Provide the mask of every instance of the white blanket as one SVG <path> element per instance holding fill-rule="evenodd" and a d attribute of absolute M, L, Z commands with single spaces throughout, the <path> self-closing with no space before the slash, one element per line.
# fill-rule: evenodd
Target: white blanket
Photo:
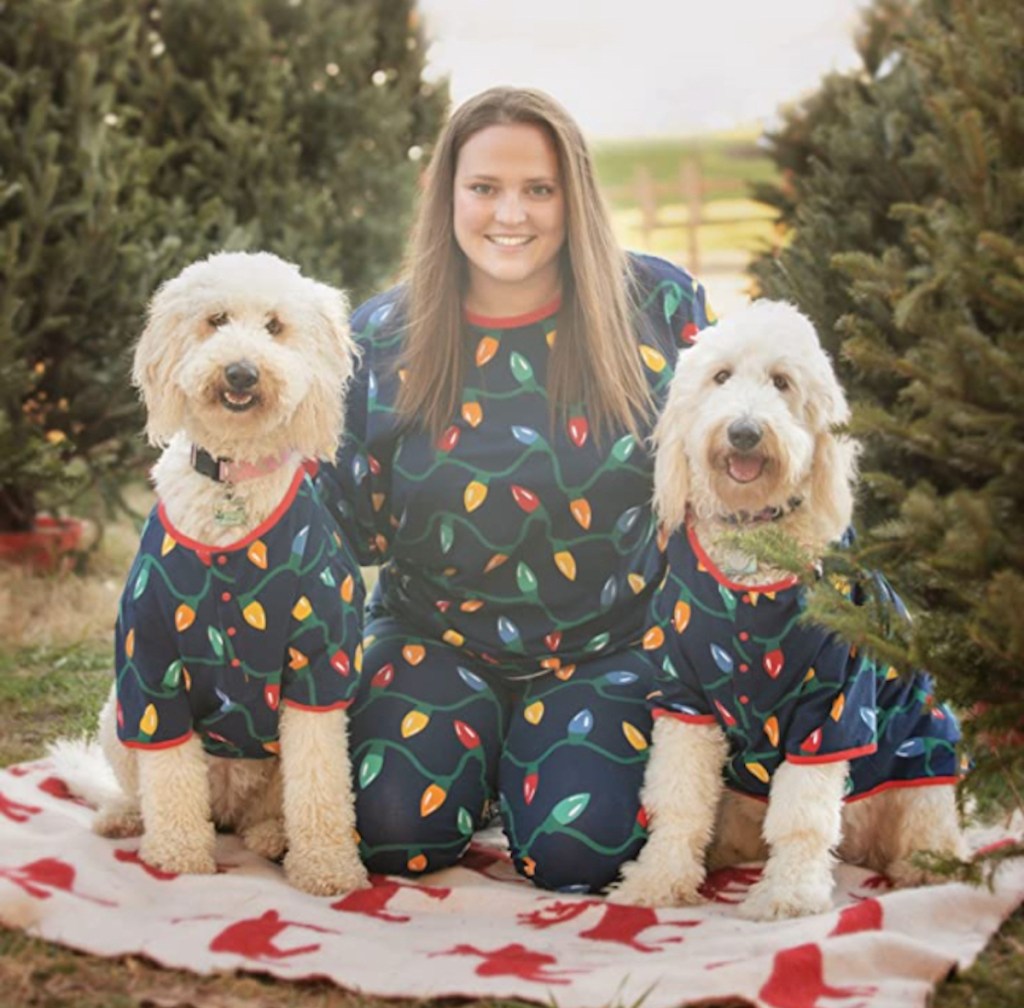
<path fill-rule="evenodd" d="M 279 866 L 249 853 L 231 835 L 219 837 L 217 876 L 168 876 L 140 862 L 137 841 L 102 840 L 89 830 L 94 811 L 70 795 L 50 763 L 41 761 L 0 770 L 0 919 L 21 921 L 33 935 L 98 956 L 142 955 L 157 963 L 201 973 L 241 970 L 270 974 L 281 979 L 328 978 L 345 989 L 383 997 L 433 998 L 455 996 L 524 999 L 573 1008 L 642 1004 L 647 1008 L 691 1005 L 734 997 L 765 1008 L 890 1008 L 925 1005 L 929 992 L 954 966 L 967 967 L 1007 916 L 1024 900 L 1024 862 L 1011 862 L 1000 871 L 994 891 L 956 884 L 893 892 L 881 876 L 845 865 L 838 869 L 834 912 L 774 925 L 738 919 L 734 906 L 760 871 L 757 865 L 717 872 L 707 882 L 707 905 L 657 911 L 618 905 L 603 898 L 545 892 L 517 877 L 501 845 L 486 837 L 475 843 L 460 866 L 417 880 L 375 876 L 372 888 L 336 898 L 315 898 L 289 887 Z"/>

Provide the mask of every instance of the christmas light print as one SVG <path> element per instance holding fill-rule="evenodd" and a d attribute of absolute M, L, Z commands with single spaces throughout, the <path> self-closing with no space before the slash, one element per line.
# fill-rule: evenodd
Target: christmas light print
<path fill-rule="evenodd" d="M 431 642 L 395 637 L 391 632 L 381 632 L 367 646 L 369 689 L 350 727 L 356 783 L 357 810 L 361 809 L 361 850 L 368 859 L 379 854 L 372 841 L 372 823 L 366 821 L 378 807 L 373 797 L 385 779 L 394 780 L 393 774 L 402 774 L 410 813 L 418 819 L 436 822 L 442 838 L 435 844 L 416 842 L 397 850 L 388 847 L 389 871 L 406 871 L 410 862 L 419 865 L 417 872 L 429 870 L 446 849 L 460 850 L 480 821 L 487 782 L 487 738 L 494 750 L 494 722 L 501 717 L 497 700 L 482 677 L 461 666 L 448 664 L 438 679 L 438 660 L 450 662 L 454 651 Z M 440 696 L 418 696 L 408 691 L 410 683 L 439 683 Z M 364 741 L 359 728 L 379 715 L 390 732 L 376 731 Z M 449 753 L 445 772 L 438 771 L 437 752 Z M 378 664 L 382 651 L 389 659 Z"/>
<path fill-rule="evenodd" d="M 374 723 L 374 735 L 357 740 L 352 763 L 368 791 L 400 781 L 408 816 L 431 827 L 400 850 L 376 841 L 370 828 L 362 849 L 372 864 L 402 871 L 429 870 L 451 857 L 497 784 L 491 777 L 481 793 L 484 759 L 496 760 L 493 721 L 507 719 L 503 729 L 537 738 L 540 750 L 509 773 L 514 799 L 508 810 L 527 847 L 536 832 L 537 857 L 526 852 L 516 865 L 544 872 L 543 838 L 565 831 L 586 846 L 588 821 L 602 814 L 604 779 L 626 769 L 631 793 L 638 790 L 649 737 L 649 717 L 643 700 L 651 667 L 646 654 L 627 659 L 642 635 L 646 603 L 664 570 L 650 507 L 649 421 L 634 433 L 601 426 L 582 402 L 553 410 L 546 392 L 552 353 L 558 351 L 556 307 L 546 317 L 501 321 L 466 318 L 462 378 L 452 414 L 432 433 L 403 425 L 396 411 L 402 341 L 402 314 L 381 311 L 396 295 L 386 293 L 355 314 L 352 324 L 363 354 L 350 392 L 346 439 L 335 466 L 326 466 L 322 479 L 345 539 L 356 545 L 363 563 L 382 563 L 378 591 L 381 607 L 404 629 L 383 652 L 381 639 L 367 647 L 369 677 L 355 720 Z M 637 299 L 648 362 L 642 369 L 656 407 L 667 391 L 685 324 L 704 321 L 703 295 L 679 270 L 654 260 L 637 260 Z M 553 691 L 601 690 L 566 709 L 554 693 L 534 696 L 501 712 L 488 682 L 538 673 Z M 597 786 L 557 794 L 560 760 L 582 755 L 595 761 Z M 641 842 L 645 832 L 630 815 L 623 834 L 591 851 L 611 864 Z M 448 676 L 452 691 L 444 703 L 410 685 L 413 671 L 432 683 Z M 411 666 L 401 649 L 418 642 L 427 652 L 419 665 Z M 360 816 L 375 815 L 368 796 Z"/>
<path fill-rule="evenodd" d="M 352 532 L 354 541 L 370 546 L 377 559 L 414 550 L 417 557 L 417 578 L 430 578 L 436 599 L 460 604 L 467 576 L 493 575 L 478 597 L 514 623 L 520 634 L 515 654 L 534 654 L 544 634 L 561 631 L 567 653 L 578 654 L 595 635 L 581 629 L 596 613 L 604 613 L 622 643 L 636 630 L 640 611 L 627 594 L 642 595 L 660 571 L 660 561 L 647 553 L 654 530 L 649 504 L 650 458 L 645 439 L 649 431 L 595 437 L 592 420 L 578 403 L 556 420 L 551 415 L 545 387 L 555 326 L 544 318 L 521 325 L 472 324 L 466 345 L 465 384 L 454 416 L 433 439 L 413 432 L 379 441 L 375 435 L 395 428 L 396 371 L 387 361 L 401 346 L 396 330 L 373 320 L 374 311 L 353 320 L 365 355 L 368 382 L 363 423 L 350 425 L 349 440 L 330 479 L 355 484 L 348 500 L 337 499 L 341 519 L 364 518 L 361 506 L 353 516 L 350 500 L 366 495 L 368 527 Z M 666 391 L 682 326 L 696 306 L 686 283 L 653 279 L 644 308 L 656 322 L 657 351 L 665 362 L 661 372 L 646 372 L 656 401 Z M 504 661 L 501 636 L 487 649 L 484 640 L 495 637 L 496 623 L 455 608 L 434 621 L 438 638 L 451 629 L 469 645 L 496 653 Z M 599 592 L 612 571 L 622 566 L 614 597 Z M 540 565 L 534 543 L 551 539 L 550 564 Z M 537 612 L 521 618 L 523 595 Z M 591 584 L 596 570 L 602 577 L 582 596 L 574 589 Z M 536 584 L 518 567 L 521 561 L 532 571 Z M 665 318 L 666 299 L 679 309 Z M 389 592 L 392 580 L 385 573 L 381 588 Z M 624 500 L 620 486 L 634 498 Z"/>
<path fill-rule="evenodd" d="M 690 528 L 674 533 L 667 545 L 668 574 L 653 598 L 652 625 L 644 636 L 662 669 L 652 699 L 655 710 L 690 721 L 717 721 L 731 740 L 726 781 L 738 790 L 766 797 L 774 772 L 784 759 L 800 762 L 851 759 L 847 797 L 890 785 L 954 781 L 958 774 L 956 745 L 960 736 L 951 711 L 937 704 L 941 717 L 933 718 L 929 704 L 930 678 L 923 672 L 913 673 L 906 682 L 890 676 L 890 669 L 821 627 L 803 621 L 804 588 L 794 583 L 747 587 L 734 586 L 712 565 Z M 885 719 L 884 731 L 879 730 L 879 714 Z"/>
<path fill-rule="evenodd" d="M 186 740 L 194 729 L 211 755 L 263 758 L 275 752 L 280 707 L 288 702 L 323 710 L 349 706 L 356 689 L 363 587 L 354 559 L 339 543 L 332 523 L 308 477 L 299 469 L 274 525 L 259 529 L 255 538 L 231 548 L 195 547 L 179 536 L 159 507 L 149 516 L 119 610 L 116 633 L 117 693 L 122 714 L 118 736 L 129 746 L 168 745 Z"/>
<path fill-rule="evenodd" d="M 635 818 L 618 822 L 613 830 L 604 829 L 601 843 L 589 834 L 588 816 L 599 815 L 610 779 L 635 780 L 637 796 L 650 739 L 650 719 L 644 697 L 653 681 L 653 669 L 644 661 L 638 671 L 622 667 L 616 656 L 606 656 L 592 663 L 580 677 L 533 682 L 521 708 L 522 730 L 510 733 L 510 750 L 504 754 L 502 812 L 518 867 L 526 874 L 544 872 L 546 843 L 571 836 L 585 859 L 612 864 L 639 848 L 647 832 L 639 812 Z M 579 770 L 585 764 L 596 768 L 588 786 L 564 791 L 565 782 L 586 780 Z"/>

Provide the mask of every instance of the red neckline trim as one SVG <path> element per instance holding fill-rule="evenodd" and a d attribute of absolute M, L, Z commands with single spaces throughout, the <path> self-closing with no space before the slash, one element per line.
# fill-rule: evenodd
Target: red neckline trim
<path fill-rule="evenodd" d="M 491 317 L 476 313 L 467 308 L 464 313 L 467 321 L 472 325 L 484 328 L 497 329 L 509 329 L 516 328 L 540 321 L 556 313 L 561 306 L 561 295 L 559 294 L 553 300 L 530 312 L 514 316 L 498 317 Z"/>
<path fill-rule="evenodd" d="M 761 594 L 781 591 L 792 587 L 799 583 L 799 578 L 794 575 L 775 583 L 764 585 L 749 585 L 733 581 L 726 577 L 708 555 L 698 540 L 692 525 L 687 524 L 687 533 L 689 541 L 701 564 L 718 583 L 732 590 L 742 592 L 755 592 Z"/>
<path fill-rule="evenodd" d="M 158 504 L 158 516 L 166 532 L 180 544 L 194 550 L 200 550 L 210 553 L 226 553 L 245 548 L 265 534 L 276 524 L 291 505 L 306 474 L 306 468 L 299 463 L 289 487 L 281 501 L 270 515 L 258 526 L 242 539 L 227 545 L 212 545 L 199 542 L 181 533 L 171 522 L 167 515 L 163 501 Z"/>

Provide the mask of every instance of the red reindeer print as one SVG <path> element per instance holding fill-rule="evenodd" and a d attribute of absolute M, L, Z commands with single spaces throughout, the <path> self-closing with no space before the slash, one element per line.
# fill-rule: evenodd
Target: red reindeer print
<path fill-rule="evenodd" d="M 48 899 L 56 891 L 61 891 L 99 905 L 116 906 L 114 902 L 76 892 L 74 888 L 76 873 L 72 866 L 55 858 L 43 858 L 17 868 L 0 869 L 0 878 L 6 878 L 31 896 L 38 899 Z"/>
<path fill-rule="evenodd" d="M 161 881 L 170 881 L 178 878 L 180 873 L 168 872 L 151 865 L 142 858 L 137 849 L 125 848 L 117 848 L 114 852 L 115 859 L 121 863 L 137 865 L 152 877 Z M 226 874 L 239 866 L 236 862 L 222 862 L 218 860 L 216 864 L 216 874 Z"/>
<path fill-rule="evenodd" d="M 708 901 L 726 904 L 738 904 L 742 901 L 748 889 L 760 879 L 762 870 L 760 866 L 754 867 L 736 866 L 723 868 L 715 871 L 706 878 L 699 891 Z"/>
<path fill-rule="evenodd" d="M 407 923 L 411 918 L 407 915 L 392 912 L 387 909 L 389 902 L 403 889 L 422 893 L 431 899 L 444 900 L 450 895 L 450 888 L 436 887 L 399 882 L 382 875 L 371 875 L 371 887 L 352 891 L 336 902 L 331 904 L 331 908 L 338 911 L 360 914 L 376 919 L 396 923 Z"/>
<path fill-rule="evenodd" d="M 0 793 L 0 814 L 17 823 L 27 822 L 31 817 L 42 812 L 41 808 L 20 803 Z"/>
<path fill-rule="evenodd" d="M 860 883 L 859 888 L 871 890 L 892 890 L 893 886 L 890 880 L 884 874 L 872 874 Z"/>
<path fill-rule="evenodd" d="M 249 959 L 268 961 L 285 959 L 317 951 L 322 945 L 316 943 L 285 949 L 279 948 L 275 941 L 288 927 L 296 927 L 327 934 L 340 934 L 340 932 L 305 923 L 282 920 L 276 910 L 268 910 L 259 917 L 240 920 L 229 925 L 213 938 L 209 946 L 211 951 L 238 955 Z"/>
<path fill-rule="evenodd" d="M 178 877 L 177 873 L 167 872 L 150 865 L 141 858 L 137 850 L 119 848 L 114 851 L 114 858 L 121 863 L 137 865 L 153 878 L 162 881 L 172 880 Z"/>
<path fill-rule="evenodd" d="M 516 873 L 512 865 L 511 858 L 506 852 L 485 846 L 481 844 L 471 844 L 459 863 L 460 867 L 473 871 L 487 878 L 520 882 L 530 885 L 529 881 Z"/>
<path fill-rule="evenodd" d="M 38 789 L 44 793 L 59 800 L 69 801 L 84 807 L 88 807 L 88 803 L 82 799 L 72 794 L 67 785 L 62 779 L 54 776 L 48 776 L 38 784 Z"/>
<path fill-rule="evenodd" d="M 862 899 L 856 903 L 841 910 L 836 925 L 829 934 L 830 937 L 866 931 L 874 931 L 881 930 L 883 925 L 883 907 L 875 898 Z"/>
<path fill-rule="evenodd" d="M 600 908 L 602 912 L 600 919 L 592 928 L 579 933 L 579 937 L 590 940 L 617 943 L 645 953 L 662 951 L 664 945 L 682 942 L 681 936 L 665 938 L 653 945 L 641 944 L 638 936 L 651 927 L 660 926 L 689 928 L 699 925 L 700 921 L 663 922 L 658 919 L 657 912 L 650 908 L 619 904 L 602 900 L 581 900 L 573 902 L 557 901 L 530 913 L 520 913 L 518 917 L 519 923 L 538 929 L 542 929 L 574 919 L 592 908 Z"/>
<path fill-rule="evenodd" d="M 821 999 L 845 999 L 868 997 L 876 993 L 877 988 L 872 986 L 854 987 L 834 987 L 825 983 L 823 957 L 820 947 L 815 944 L 805 944 L 784 950 L 775 955 L 771 975 L 759 992 L 760 998 L 772 1008 L 826 1008 Z M 864 1008 L 865 1002 L 859 1001 L 855 1004 L 844 1004 L 841 1008 Z"/>
<path fill-rule="evenodd" d="M 518 943 L 513 943 L 491 951 L 482 950 L 468 944 L 460 944 L 444 952 L 432 953 L 432 956 L 448 955 L 479 956 L 483 960 L 473 971 L 480 976 L 513 976 L 527 981 L 548 984 L 569 984 L 570 980 L 563 978 L 568 974 L 581 972 L 577 970 L 567 970 L 551 971 L 550 967 L 558 963 L 554 956 L 531 950 Z"/>

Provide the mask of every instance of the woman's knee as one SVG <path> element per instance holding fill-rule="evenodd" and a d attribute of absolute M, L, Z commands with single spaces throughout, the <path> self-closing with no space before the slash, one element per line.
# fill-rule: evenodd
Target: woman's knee
<path fill-rule="evenodd" d="M 484 799 L 482 795 L 474 797 L 464 793 L 456 806 L 445 808 L 446 802 L 424 815 L 424 790 L 421 783 L 410 777 L 399 777 L 375 791 L 372 786 L 356 792 L 356 813 L 361 855 L 369 870 L 384 874 L 416 875 L 450 866 L 456 863 L 470 841 L 474 829 L 479 823 Z M 430 800 L 439 800 L 431 794 Z"/>
<path fill-rule="evenodd" d="M 509 835 L 509 841 L 513 864 L 518 872 L 544 889 L 555 889 L 565 892 L 600 892 L 616 880 L 623 866 L 638 855 L 647 837 L 639 802 L 631 802 L 628 798 L 605 809 L 595 808 L 595 817 L 604 816 L 611 822 L 590 825 L 612 842 L 603 843 L 584 832 L 585 825 L 576 830 L 560 830 L 555 820 L 553 829 L 531 838 L 525 844 Z M 553 818 L 565 812 L 556 805 L 549 814 Z M 579 801 L 578 796 L 568 796 L 567 802 Z"/>
<path fill-rule="evenodd" d="M 643 764 L 609 767 L 604 760 L 578 752 L 575 759 L 560 761 L 558 766 L 545 767 L 547 780 L 521 773 L 507 763 L 502 765 L 502 784 L 504 824 L 514 864 L 520 872 L 543 888 L 572 891 L 599 892 L 616 880 L 623 864 L 636 857 L 647 837 L 646 820 L 640 804 Z"/>

